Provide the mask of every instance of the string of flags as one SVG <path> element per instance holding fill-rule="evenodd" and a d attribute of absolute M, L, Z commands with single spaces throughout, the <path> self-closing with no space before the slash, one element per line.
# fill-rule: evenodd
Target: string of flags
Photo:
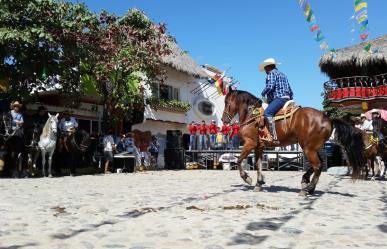
<path fill-rule="evenodd" d="M 308 0 L 298 0 L 298 2 L 305 16 L 308 23 L 309 29 L 311 32 L 315 34 L 315 39 L 319 44 L 320 49 L 326 52 L 330 51 L 331 52 L 333 56 L 335 56 L 336 50 L 332 48 L 333 49 L 330 49 L 328 44 L 322 31 L 320 25 L 318 25 L 317 21 L 310 4 Z"/>
<path fill-rule="evenodd" d="M 354 17 L 357 22 L 360 26 L 359 30 L 360 38 L 364 43 L 365 41 L 364 50 L 369 53 L 377 52 L 376 49 L 372 51 L 371 44 L 372 43 L 367 42 L 369 35 L 369 29 L 368 24 L 369 26 L 368 15 L 368 4 L 366 1 L 360 0 L 354 0 Z"/>

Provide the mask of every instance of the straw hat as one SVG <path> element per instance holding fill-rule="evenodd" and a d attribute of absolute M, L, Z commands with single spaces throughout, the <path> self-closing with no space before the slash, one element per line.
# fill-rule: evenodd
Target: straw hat
<path fill-rule="evenodd" d="M 371 112 L 371 114 L 378 113 L 376 114 L 380 114 L 380 111 L 377 109 L 372 109 Z"/>
<path fill-rule="evenodd" d="M 360 118 L 364 118 L 362 117 L 366 118 L 366 116 L 363 112 L 360 116 Z"/>
<path fill-rule="evenodd" d="M 265 70 L 264 68 L 269 65 L 280 65 L 280 63 L 276 62 L 274 58 L 268 58 L 264 60 L 259 66 L 259 71 L 263 72 Z"/>
<path fill-rule="evenodd" d="M 17 106 L 17 107 L 21 108 L 22 106 L 22 105 L 19 101 L 15 101 L 11 103 L 10 108 L 12 109 Z"/>

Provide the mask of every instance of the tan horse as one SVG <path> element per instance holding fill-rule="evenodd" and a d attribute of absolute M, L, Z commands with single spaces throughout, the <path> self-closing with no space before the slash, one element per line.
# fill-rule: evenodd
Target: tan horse
<path fill-rule="evenodd" d="M 245 182 L 251 185 L 253 181 L 242 168 L 241 163 L 253 149 L 256 157 L 257 175 L 257 182 L 254 191 L 261 191 L 264 183 L 262 171 L 262 163 L 263 151 L 265 147 L 284 146 L 299 143 L 312 167 L 302 176 L 300 195 L 313 194 L 320 176 L 322 169 L 321 160 L 318 152 L 329 138 L 335 128 L 335 136 L 337 140 L 346 150 L 351 165 L 353 169 L 352 174 L 352 178 L 360 178 L 362 169 L 365 163 L 363 154 L 364 146 L 361 133 L 345 122 L 338 120 L 330 120 L 323 112 L 310 108 L 300 108 L 293 113 L 292 117 L 285 119 L 276 121 L 276 128 L 279 144 L 274 145 L 263 141 L 259 136 L 262 129 L 260 122 L 263 120 L 262 111 L 256 118 L 253 111 L 262 106 L 262 101 L 246 91 L 229 91 L 225 99 L 225 107 L 222 118 L 223 123 L 231 123 L 233 119 L 238 113 L 241 128 L 238 136 L 244 141 L 244 145 L 237 163 L 240 175 Z M 313 179 L 309 180 L 313 173 Z"/>

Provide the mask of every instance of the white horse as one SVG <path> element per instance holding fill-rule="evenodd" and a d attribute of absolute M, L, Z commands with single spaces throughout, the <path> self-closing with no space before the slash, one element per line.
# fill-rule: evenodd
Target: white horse
<path fill-rule="evenodd" d="M 59 113 L 55 115 L 51 115 L 49 112 L 48 115 L 49 117 L 43 129 L 38 145 L 41 152 L 42 160 L 42 174 L 45 178 L 45 172 L 46 154 L 48 154 L 48 177 L 52 177 L 51 171 L 52 159 L 54 152 L 56 148 L 57 135 L 57 131 L 58 119 Z"/>

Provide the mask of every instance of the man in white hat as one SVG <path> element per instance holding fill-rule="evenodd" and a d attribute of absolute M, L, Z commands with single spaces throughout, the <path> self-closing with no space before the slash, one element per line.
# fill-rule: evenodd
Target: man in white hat
<path fill-rule="evenodd" d="M 360 117 L 360 124 L 356 126 L 360 129 L 363 130 L 367 133 L 373 133 L 373 131 L 372 120 L 369 120 L 367 119 L 365 114 L 361 114 Z"/>
<path fill-rule="evenodd" d="M 278 63 L 272 58 L 268 58 L 262 62 L 259 66 L 259 71 L 265 71 L 267 75 L 266 78 L 266 85 L 265 89 L 261 93 L 262 97 L 266 97 L 269 105 L 264 112 L 264 117 L 266 118 L 269 125 L 269 129 L 272 136 L 273 142 L 277 142 L 277 136 L 275 126 L 274 116 L 284 105 L 287 101 L 293 99 L 293 93 L 287 78 L 286 75 L 278 71 L 277 67 Z"/>

